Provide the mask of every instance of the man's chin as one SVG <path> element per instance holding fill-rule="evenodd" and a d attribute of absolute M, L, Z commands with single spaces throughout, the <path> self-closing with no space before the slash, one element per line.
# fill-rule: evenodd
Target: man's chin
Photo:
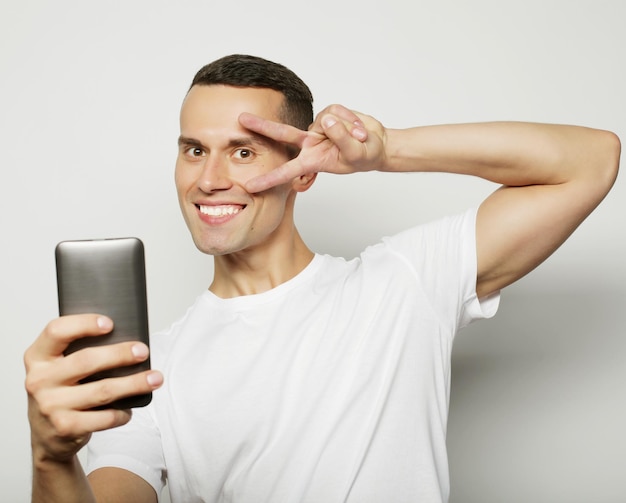
<path fill-rule="evenodd" d="M 223 256 L 228 255 L 240 251 L 244 248 L 240 246 L 233 246 L 232 244 L 220 243 L 209 243 L 198 240 L 194 240 L 197 249 L 204 254 L 215 256 Z"/>
<path fill-rule="evenodd" d="M 204 254 L 214 256 L 223 256 L 232 253 L 231 251 L 222 249 L 221 248 L 211 247 L 207 247 L 206 245 L 200 244 L 201 245 L 196 244 L 196 248 L 201 252 Z"/>

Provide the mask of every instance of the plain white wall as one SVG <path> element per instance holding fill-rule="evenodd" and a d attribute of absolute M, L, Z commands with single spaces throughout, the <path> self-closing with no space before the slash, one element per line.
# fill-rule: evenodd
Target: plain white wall
<path fill-rule="evenodd" d="M 14 502 L 29 501 L 30 457 L 21 354 L 57 310 L 53 248 L 62 239 L 137 235 L 146 242 L 151 323 L 154 330 L 168 325 L 211 280 L 212 262 L 195 251 L 179 214 L 172 179 L 179 105 L 195 71 L 211 60 L 232 52 L 252 53 L 287 64 L 308 82 L 316 98 L 316 111 L 335 101 L 373 115 L 391 127 L 437 123 L 508 119 L 581 124 L 613 130 L 626 139 L 625 4 L 620 0 L 426 2 L 401 0 L 296 2 L 279 0 L 230 2 L 148 0 L 99 2 L 29 0 L 0 6 L 0 127 L 1 309 L 2 427 L 0 431 L 0 500 Z M 449 441 L 453 502 L 626 502 L 623 454 L 626 450 L 625 333 L 626 281 L 626 189 L 621 178 L 608 198 L 551 259 L 504 294 L 501 312 L 495 320 L 474 325 L 459 337 L 454 356 Z M 495 187 L 481 180 L 443 175 L 383 175 L 375 173 L 345 177 L 320 176 L 315 188 L 302 196 L 297 213 L 305 239 L 315 250 L 353 256 L 367 243 L 416 223 L 476 205 Z"/>

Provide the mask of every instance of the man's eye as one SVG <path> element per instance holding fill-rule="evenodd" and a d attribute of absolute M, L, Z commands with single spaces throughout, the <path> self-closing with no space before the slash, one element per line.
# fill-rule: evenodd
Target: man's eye
<path fill-rule="evenodd" d="M 236 157 L 243 160 L 247 159 L 251 159 L 253 157 L 253 153 L 251 150 L 242 148 L 241 149 L 237 149 L 235 152 L 235 157 Z"/>
<path fill-rule="evenodd" d="M 191 147 L 186 150 L 186 154 L 192 157 L 200 157 L 204 155 L 204 151 L 199 147 Z"/>

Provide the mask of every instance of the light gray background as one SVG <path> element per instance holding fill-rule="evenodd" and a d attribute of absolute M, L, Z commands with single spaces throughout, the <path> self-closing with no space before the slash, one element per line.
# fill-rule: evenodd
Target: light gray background
<path fill-rule="evenodd" d="M 252 53 L 282 62 L 301 75 L 316 95 L 316 111 L 334 101 L 371 114 L 390 127 L 437 123 L 508 119 L 581 124 L 613 130 L 626 139 L 625 3 L 619 0 L 425 2 L 401 0 L 374 1 L 120 1 L 102 2 L 29 0 L 0 6 L 0 113 L 1 323 L 2 414 L 0 436 L 0 501 L 20 502 L 29 500 L 30 458 L 21 354 L 56 311 L 53 247 L 62 239 L 137 235 L 146 243 L 151 325 L 158 330 L 175 319 L 210 280 L 213 262 L 195 251 L 177 209 L 172 172 L 176 151 L 177 113 L 194 71 L 211 60 L 232 52 Z M 506 291 L 498 318 L 472 326 L 459 337 L 454 356 L 449 439 L 453 502 L 625 502 L 626 346 L 626 191 L 622 176 L 611 194 L 565 245 L 534 273 Z M 353 256 L 367 243 L 416 223 L 476 205 L 495 187 L 481 180 L 445 175 L 363 175 L 343 177 L 323 175 L 297 206 L 302 235 L 315 250 Z"/>

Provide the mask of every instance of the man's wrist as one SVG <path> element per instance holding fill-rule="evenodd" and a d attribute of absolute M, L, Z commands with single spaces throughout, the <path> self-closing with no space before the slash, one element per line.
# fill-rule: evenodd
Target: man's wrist
<path fill-rule="evenodd" d="M 409 129 L 385 129 L 384 144 L 385 162 L 381 167 L 381 171 L 392 172 L 396 172 L 421 171 L 420 167 L 422 163 L 423 157 L 420 150 L 418 139 L 418 128 L 413 128 Z"/>

